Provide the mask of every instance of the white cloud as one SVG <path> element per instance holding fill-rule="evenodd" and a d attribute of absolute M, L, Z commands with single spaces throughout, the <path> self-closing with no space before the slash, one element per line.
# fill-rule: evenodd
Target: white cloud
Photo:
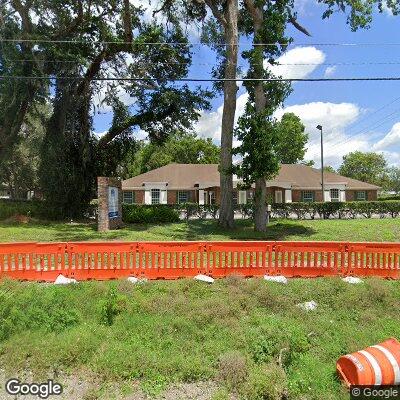
<path fill-rule="evenodd" d="M 312 46 L 305 47 L 297 47 L 285 52 L 282 56 L 277 59 L 278 65 L 271 65 L 267 62 L 264 63 L 264 66 L 269 68 L 276 76 L 288 79 L 300 79 L 308 76 L 321 64 L 325 61 L 325 54 L 320 50 Z"/>
<path fill-rule="evenodd" d="M 389 132 L 380 140 L 376 143 L 375 143 L 373 147 L 374 151 L 386 150 L 390 148 L 397 147 L 399 147 L 400 141 L 400 122 L 396 122 L 393 126 Z"/>
<path fill-rule="evenodd" d="M 278 118 L 285 112 L 291 112 L 297 115 L 301 118 L 307 129 L 311 130 L 315 130 L 316 125 L 321 124 L 327 133 L 331 131 L 337 131 L 346 127 L 355 121 L 360 114 L 360 110 L 357 105 L 350 103 L 311 102 L 306 104 L 289 106 L 276 112 Z"/>
<path fill-rule="evenodd" d="M 276 65 L 272 66 L 266 63 L 273 71 L 277 75 L 287 78 L 304 78 L 314 71 L 325 59 L 325 54 L 321 51 L 311 46 L 309 47 L 300 47 L 292 49 L 283 54 L 277 61 L 284 64 L 292 64 L 290 65 Z M 214 111 L 203 113 L 196 127 L 198 134 L 203 137 L 209 137 L 218 141 L 220 138 L 223 104 Z M 248 93 L 243 93 L 237 97 L 236 113 L 235 115 L 236 121 L 243 114 L 248 97 Z M 291 65 L 293 64 L 313 64 L 311 65 Z"/>
<path fill-rule="evenodd" d="M 329 77 L 333 75 L 336 71 L 337 67 L 335 66 L 330 66 L 326 68 L 324 74 L 325 77 Z"/>
<path fill-rule="evenodd" d="M 338 166 L 342 160 L 342 156 L 353 150 L 367 151 L 370 147 L 365 136 L 359 136 L 352 138 L 345 133 L 347 128 L 360 117 L 361 111 L 356 104 L 348 103 L 312 102 L 300 105 L 293 105 L 277 111 L 276 115 L 279 119 L 285 112 L 291 112 L 299 116 L 306 128 L 306 132 L 309 133 L 309 141 L 305 158 L 310 159 L 315 161 L 317 167 L 320 163 L 320 134 L 316 127 L 319 124 L 323 126 L 324 138 L 324 158 L 325 164 Z"/>

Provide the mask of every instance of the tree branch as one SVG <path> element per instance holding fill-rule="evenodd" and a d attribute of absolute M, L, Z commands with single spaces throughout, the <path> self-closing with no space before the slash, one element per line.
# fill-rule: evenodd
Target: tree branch
<path fill-rule="evenodd" d="M 311 35 L 307 30 L 307 29 L 303 27 L 303 26 L 299 24 L 297 20 L 289 13 L 289 22 L 299 31 L 303 33 L 308 36 L 312 36 Z"/>
<path fill-rule="evenodd" d="M 224 15 L 224 14 L 219 11 L 215 1 L 211 0 L 195 0 L 197 3 L 202 4 L 206 3 L 211 10 L 214 16 L 224 27 L 226 29 L 228 23 Z"/>

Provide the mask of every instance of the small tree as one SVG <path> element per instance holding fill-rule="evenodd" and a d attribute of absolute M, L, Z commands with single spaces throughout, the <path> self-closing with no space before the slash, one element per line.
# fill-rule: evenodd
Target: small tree
<path fill-rule="evenodd" d="M 398 167 L 390 167 L 388 170 L 388 182 L 386 186 L 387 190 L 395 192 L 397 195 L 400 194 L 400 168 Z"/>
<path fill-rule="evenodd" d="M 385 158 L 382 154 L 371 152 L 367 152 L 355 151 L 344 156 L 343 161 L 338 171 L 341 175 L 373 184 L 379 185 L 383 185 L 387 177 L 387 163 Z"/>
<path fill-rule="evenodd" d="M 305 147 L 307 143 L 309 135 L 305 131 L 305 127 L 298 116 L 292 113 L 285 113 L 280 121 L 276 122 L 276 139 L 275 150 L 280 162 L 284 164 L 294 164 L 303 160 L 306 151 Z"/>

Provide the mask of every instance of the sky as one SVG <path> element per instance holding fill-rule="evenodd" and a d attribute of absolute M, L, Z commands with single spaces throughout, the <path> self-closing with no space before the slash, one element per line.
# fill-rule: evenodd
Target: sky
<path fill-rule="evenodd" d="M 278 119 L 286 112 L 292 112 L 299 116 L 304 124 L 309 137 L 305 159 L 314 161 L 317 168 L 320 164 L 320 133 L 315 127 L 319 124 L 323 126 L 324 138 L 324 163 L 336 168 L 341 164 L 343 156 L 355 150 L 380 152 L 384 154 L 390 165 L 400 165 L 400 81 L 360 82 L 296 82 L 292 84 L 293 92 L 286 100 L 282 109 L 277 110 L 276 115 Z M 272 67 L 274 73 L 285 78 L 331 78 L 400 76 L 400 16 L 394 16 L 387 10 L 381 14 L 376 13 L 370 29 L 353 32 L 346 23 L 346 15 L 336 12 L 330 19 L 322 20 L 323 7 L 314 0 L 296 0 L 296 6 L 299 22 L 313 35 L 309 37 L 288 26 L 288 34 L 294 38 L 294 42 L 279 59 L 281 65 Z M 215 54 L 207 46 L 199 45 L 199 32 L 194 28 L 190 28 L 190 41 L 195 44 L 193 48 L 193 62 L 188 77 L 199 78 L 211 78 L 211 70 L 216 61 Z M 203 113 L 195 128 L 196 133 L 202 137 L 211 137 L 216 144 L 220 144 L 220 132 L 223 98 L 219 95 L 212 100 L 212 110 Z M 101 134 L 109 128 L 113 116 L 108 108 L 100 108 L 100 112 L 94 116 L 94 131 Z M 247 98 L 243 86 L 238 92 L 236 118 L 243 113 Z M 121 98 L 129 105 L 134 106 L 134 99 L 121 92 Z M 149 7 L 147 1 L 130 0 L 136 4 L 140 3 L 144 7 Z M 249 48 L 244 39 L 239 51 Z M 355 46 L 332 45 L 337 43 L 359 44 Z M 144 132 L 137 132 L 138 138 L 145 138 Z M 147 15 L 152 14 L 149 8 Z"/>

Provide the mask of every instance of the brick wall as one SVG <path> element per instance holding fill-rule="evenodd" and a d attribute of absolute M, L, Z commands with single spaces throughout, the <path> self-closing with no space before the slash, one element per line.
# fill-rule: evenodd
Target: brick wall
<path fill-rule="evenodd" d="M 119 229 L 122 225 L 122 185 L 120 180 L 116 178 L 102 177 L 98 177 L 98 231 L 107 231 L 113 229 Z M 118 217 L 110 219 L 109 216 L 109 189 L 108 191 L 109 186 L 118 188 Z"/>
<path fill-rule="evenodd" d="M 357 191 L 353 190 L 346 190 L 346 201 L 357 201 L 356 195 Z M 377 190 L 367 190 L 366 193 L 366 200 L 371 201 L 377 200 Z"/>
<path fill-rule="evenodd" d="M 292 190 L 292 202 L 301 202 L 302 200 L 302 195 L 300 190 Z"/>
<path fill-rule="evenodd" d="M 167 204 L 176 204 L 177 202 L 177 191 L 175 190 L 167 190 Z"/>

